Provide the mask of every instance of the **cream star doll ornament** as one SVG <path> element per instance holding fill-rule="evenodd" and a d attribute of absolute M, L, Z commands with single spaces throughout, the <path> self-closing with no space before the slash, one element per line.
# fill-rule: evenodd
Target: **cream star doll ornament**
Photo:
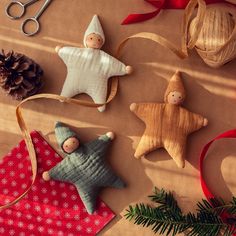
<path fill-rule="evenodd" d="M 103 30 L 97 15 L 94 16 L 84 35 L 84 44 L 85 48 L 70 47 L 64 46 L 66 47 L 57 46 L 56 51 L 61 58 L 67 66 L 67 76 L 62 89 L 61 95 L 67 97 L 72 97 L 78 94 L 85 93 L 91 97 L 95 103 L 100 103 L 102 104 L 106 102 L 108 82 L 108 78 L 115 76 L 120 76 L 132 73 L 132 67 L 128 66 L 101 50 L 101 48 L 105 42 L 105 38 Z M 97 109 L 101 112 L 105 110 L 105 105 Z"/>
<path fill-rule="evenodd" d="M 159 148 L 164 148 L 169 154 L 180 168 L 184 168 L 185 164 L 185 155 L 187 136 L 191 133 L 198 130 L 202 127 L 208 125 L 208 120 L 200 115 L 191 112 L 180 106 L 184 100 L 186 95 L 184 87 L 178 70 L 171 79 L 168 86 L 165 94 L 164 103 L 141 103 L 137 104 L 135 103 L 131 104 L 130 108 L 136 115 L 139 118 L 146 124 L 146 128 L 134 155 L 137 159 Z"/>

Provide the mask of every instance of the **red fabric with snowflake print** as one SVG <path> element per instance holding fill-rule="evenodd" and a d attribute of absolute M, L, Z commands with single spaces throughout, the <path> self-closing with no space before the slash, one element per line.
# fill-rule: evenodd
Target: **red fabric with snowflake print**
<path fill-rule="evenodd" d="M 60 182 L 52 181 L 45 182 L 42 178 L 42 172 L 49 169 L 57 164 L 62 159 L 55 151 L 42 137 L 39 133 L 34 131 L 31 135 L 37 153 L 38 173 L 36 181 L 31 190 L 22 200 L 10 208 L 0 211 L 0 235 L 36 236 L 41 235 L 90 236 L 95 235 L 107 224 L 115 217 L 114 213 L 101 201 L 99 201 L 97 211 L 92 215 L 88 214 L 74 186 L 70 184 Z M 31 167 L 27 149 L 24 141 L 21 141 L 12 151 L 1 160 L 0 167 L 0 204 L 3 205 L 14 199 L 22 193 L 30 185 Z"/>

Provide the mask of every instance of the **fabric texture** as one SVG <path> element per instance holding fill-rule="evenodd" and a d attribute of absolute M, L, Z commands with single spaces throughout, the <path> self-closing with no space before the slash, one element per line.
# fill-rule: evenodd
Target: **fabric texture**
<path fill-rule="evenodd" d="M 84 39 L 84 46 L 87 47 L 86 42 L 86 37 L 91 34 L 93 33 L 97 34 L 101 36 L 103 40 L 103 45 L 105 42 L 105 37 L 104 32 L 102 28 L 101 24 L 97 15 L 94 15 L 91 22 L 90 23 L 86 31 L 85 30 Z"/>
<path fill-rule="evenodd" d="M 164 103 L 143 103 L 135 104 L 131 109 L 136 115 L 140 119 L 145 123 L 146 127 L 145 131 L 136 149 L 135 156 L 137 159 L 159 148 L 165 148 L 169 154 L 174 160 L 176 162 L 177 166 L 183 168 L 185 165 L 185 153 L 187 137 L 189 134 L 200 129 L 200 128 L 204 126 L 204 117 L 197 114 L 191 112 L 185 109 L 178 105 L 170 104 L 166 102 Z M 171 78 L 167 91 L 172 91 L 172 88 L 176 89 L 180 88 L 180 92 L 184 98 L 186 93 L 183 94 L 183 86 L 178 72 Z M 176 83 L 180 83 L 177 87 Z M 165 94 L 165 98 L 166 96 L 169 94 Z"/>
<path fill-rule="evenodd" d="M 65 158 L 48 172 L 52 179 L 71 183 L 75 186 L 89 214 L 95 213 L 97 199 L 99 192 L 100 188 L 106 187 L 123 188 L 125 185 L 123 181 L 118 177 L 114 173 L 111 169 L 105 162 L 104 157 L 106 153 L 108 147 L 111 143 L 110 138 L 106 134 L 84 145 L 80 145 L 79 148 L 70 154 L 67 154 Z M 62 140 L 63 134 L 60 130 L 64 130 L 67 134 L 71 130 L 62 123 L 57 122 L 55 130 L 56 136 L 59 141 L 60 146 Z"/>
<path fill-rule="evenodd" d="M 95 103 L 105 103 L 107 94 L 107 89 L 108 79 L 113 76 L 121 76 L 126 74 L 126 68 L 125 64 L 101 50 L 101 49 L 86 48 L 68 47 L 62 47 L 58 53 L 61 58 L 67 66 L 67 76 L 62 89 L 61 95 L 67 97 L 72 97 L 78 94 L 84 93 L 89 95 Z M 92 21 L 87 30 L 85 34 L 85 38 L 89 33 L 95 32 L 98 33 L 101 37 L 105 39 L 104 32 L 103 34 L 102 28 L 99 27 L 100 23 L 96 16 Z M 99 111 L 101 112 L 105 110 L 105 105 L 98 108 Z"/>
<path fill-rule="evenodd" d="M 61 236 L 65 235 L 78 236 L 94 236 L 109 222 L 114 218 L 114 214 L 103 202 L 99 201 L 97 206 L 97 210 L 93 215 L 89 215 L 84 207 L 75 187 L 70 184 L 57 182 L 52 180 L 46 183 L 41 177 L 42 172 L 52 167 L 61 161 L 61 158 L 49 144 L 44 140 L 40 134 L 32 131 L 31 136 L 37 152 L 38 168 L 38 175 L 35 184 L 32 189 L 20 202 L 8 209 L 0 211 L 0 235 L 19 235 L 24 236 L 33 235 L 37 236 L 42 235 L 50 235 Z M 19 194 L 25 190 L 30 182 L 29 176 L 31 176 L 31 167 L 27 149 L 24 141 L 21 141 L 12 151 L 1 160 L 0 167 L 0 204 L 6 203 L 16 198 Z"/>

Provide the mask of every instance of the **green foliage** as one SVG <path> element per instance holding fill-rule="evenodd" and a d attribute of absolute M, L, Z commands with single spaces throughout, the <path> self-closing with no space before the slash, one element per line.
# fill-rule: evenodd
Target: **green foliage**
<path fill-rule="evenodd" d="M 197 203 L 197 214 L 191 213 L 183 214 L 176 201 L 172 193 L 164 190 L 159 190 L 155 187 L 154 194 L 148 197 L 158 206 L 154 208 L 148 205 L 142 204 L 137 204 L 134 206 L 129 206 L 125 215 L 126 219 L 133 220 L 135 224 L 145 227 L 150 227 L 154 232 L 163 235 L 170 235 L 174 236 L 180 233 L 184 233 L 189 236 L 218 236 L 220 233 L 224 236 L 229 236 L 236 233 L 236 199 L 234 196 L 231 202 L 227 204 L 221 199 L 211 199 L 211 201 L 203 200 Z M 230 218 L 227 222 L 223 222 L 219 216 L 224 213 L 228 213 L 235 217 Z"/>

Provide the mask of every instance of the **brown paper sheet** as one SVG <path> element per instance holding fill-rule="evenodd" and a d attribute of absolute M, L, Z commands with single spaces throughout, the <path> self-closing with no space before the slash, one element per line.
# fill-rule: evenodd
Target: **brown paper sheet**
<path fill-rule="evenodd" d="M 114 170 L 127 182 L 128 186 L 125 190 L 105 189 L 100 196 L 118 216 L 99 235 L 108 236 L 153 235 L 151 231 L 134 225 L 121 218 L 126 207 L 131 203 L 147 200 L 146 196 L 150 194 L 154 186 L 174 191 L 180 204 L 184 211 L 193 210 L 196 202 L 203 197 L 198 177 L 198 155 L 202 146 L 210 139 L 219 133 L 229 129 L 235 128 L 236 106 L 236 61 L 230 63 L 219 69 L 213 69 L 204 64 L 195 52 L 191 52 L 188 59 L 182 60 L 166 49 L 149 41 L 138 39 L 129 42 L 121 54 L 121 60 L 127 64 L 132 65 L 135 71 L 132 75 L 121 78 L 118 95 L 108 106 L 104 113 L 99 113 L 96 109 L 64 104 L 55 101 L 39 100 L 31 102 L 24 106 L 24 116 L 29 128 L 39 130 L 47 139 L 58 150 L 53 131 L 55 121 L 59 120 L 69 124 L 81 135 L 82 140 L 87 141 L 110 130 L 114 131 L 117 137 L 107 157 Z M 42 92 L 49 93 L 60 93 L 66 74 L 66 67 L 54 51 L 54 47 L 59 44 L 70 45 L 82 43 L 84 32 L 94 13 L 99 14 L 106 36 L 106 43 L 103 49 L 107 52 L 114 54 L 119 42 L 128 36 L 143 31 L 157 33 L 165 37 L 175 44 L 180 46 L 180 25 L 183 12 L 175 10 L 166 10 L 157 17 L 149 21 L 135 25 L 121 26 L 120 22 L 130 12 L 136 12 L 153 9 L 145 4 L 145 10 L 139 0 L 120 0 L 110 1 L 100 0 L 96 1 L 90 0 L 54 0 L 40 20 L 42 26 L 41 31 L 37 36 L 30 38 L 25 37 L 20 31 L 21 20 L 15 21 L 10 20 L 5 16 L 4 7 L 10 1 L 2 0 L 0 4 L 0 47 L 6 49 L 24 53 L 39 63 L 45 71 L 45 85 Z M 194 112 L 201 114 L 209 119 L 209 126 L 190 136 L 188 140 L 187 154 L 188 158 L 185 169 L 179 169 L 164 150 L 156 151 L 149 155 L 147 159 L 137 160 L 133 158 L 134 149 L 144 129 L 144 124 L 129 111 L 129 103 L 145 101 L 162 101 L 167 82 L 177 68 L 184 72 L 183 77 L 187 92 L 185 107 Z M 236 150 L 234 140 L 224 140 L 213 146 L 206 162 L 206 178 L 214 193 L 228 200 L 236 190 L 236 182 L 234 177 Z M 22 138 L 15 118 L 15 108 L 18 103 L 0 92 L 0 156 L 5 155 Z M 28 8 L 26 16 L 32 16 L 44 1 L 40 1 L 36 4 Z M 89 96 L 83 95 L 77 97 L 90 100 Z"/>

